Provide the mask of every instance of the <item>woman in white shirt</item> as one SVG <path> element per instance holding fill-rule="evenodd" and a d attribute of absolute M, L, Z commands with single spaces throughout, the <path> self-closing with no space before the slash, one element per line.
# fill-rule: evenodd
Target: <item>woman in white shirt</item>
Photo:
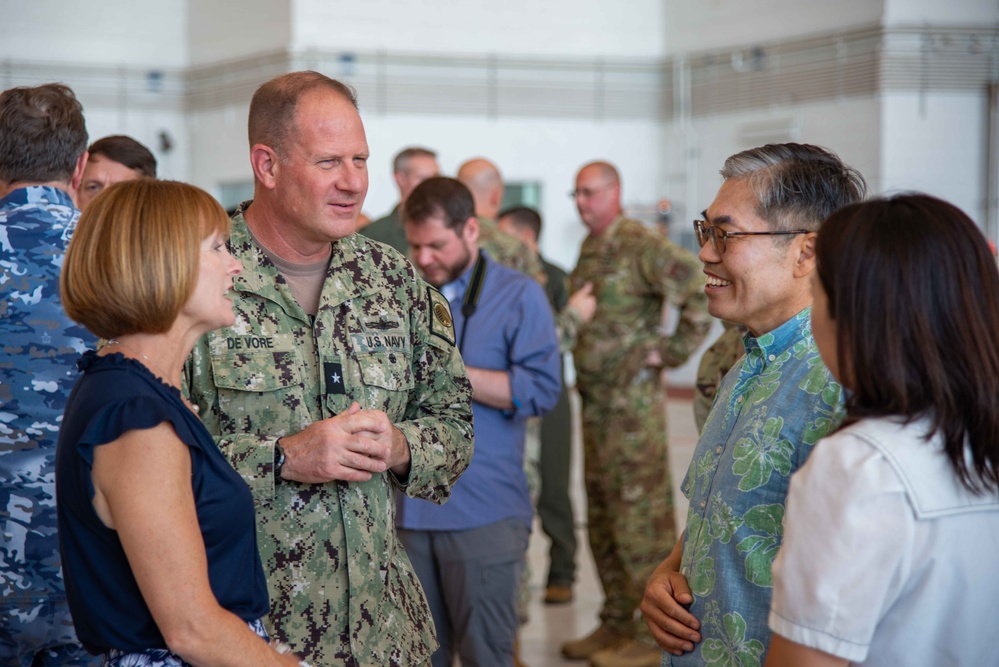
<path fill-rule="evenodd" d="M 766 667 L 859 665 L 999 665 L 999 644 L 993 634 L 999 583 L 999 270 L 985 238 L 966 215 L 947 202 L 917 193 L 848 206 L 825 221 L 816 241 L 817 271 L 813 276 L 812 330 L 823 359 L 837 379 L 848 389 L 847 418 L 839 430 L 818 444 L 804 467 L 792 478 L 784 523 L 784 541 L 773 567 L 774 588 L 769 623 L 773 632 Z"/>

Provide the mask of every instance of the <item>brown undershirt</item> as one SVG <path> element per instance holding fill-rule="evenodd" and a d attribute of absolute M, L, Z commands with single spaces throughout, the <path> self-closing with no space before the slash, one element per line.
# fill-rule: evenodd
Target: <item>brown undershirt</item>
<path fill-rule="evenodd" d="M 297 302 L 308 315 L 314 317 L 317 313 L 322 290 L 332 255 L 332 246 L 330 246 L 327 256 L 318 262 L 306 264 L 293 263 L 279 257 L 263 245 L 247 228 L 250 235 L 274 264 L 285 279 L 289 288 Z"/>

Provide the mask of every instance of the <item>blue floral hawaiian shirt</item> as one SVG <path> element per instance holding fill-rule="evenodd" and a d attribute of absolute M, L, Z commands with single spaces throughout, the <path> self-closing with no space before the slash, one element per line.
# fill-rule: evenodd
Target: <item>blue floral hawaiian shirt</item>
<path fill-rule="evenodd" d="M 663 653 L 663 666 L 710 665 L 720 667 L 762 666 L 771 635 L 767 623 L 772 589 L 771 566 L 782 540 L 782 519 L 790 475 L 803 465 L 817 441 L 837 427 L 843 417 L 843 392 L 822 362 L 811 332 L 809 307 L 774 330 L 759 337 L 744 336 L 747 355 L 723 379 L 681 489 L 689 501 L 681 567 L 695 599 L 688 610 L 701 622 L 702 641 L 681 658 Z"/>

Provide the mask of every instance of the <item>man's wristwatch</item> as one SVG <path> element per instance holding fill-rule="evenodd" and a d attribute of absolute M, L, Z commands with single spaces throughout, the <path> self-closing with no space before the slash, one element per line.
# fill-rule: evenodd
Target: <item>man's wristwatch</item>
<path fill-rule="evenodd" d="M 274 476 L 279 479 L 286 459 L 286 456 L 284 451 L 280 444 L 280 438 L 274 444 Z"/>

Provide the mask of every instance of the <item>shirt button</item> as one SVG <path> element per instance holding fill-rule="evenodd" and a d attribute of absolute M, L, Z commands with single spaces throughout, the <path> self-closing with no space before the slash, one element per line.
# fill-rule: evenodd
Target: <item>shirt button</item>
<path fill-rule="evenodd" d="M 717 454 L 721 454 L 723 449 L 721 446 L 717 446 L 715 451 L 716 451 Z"/>
<path fill-rule="evenodd" d="M 736 401 L 738 403 L 742 403 L 744 399 L 744 397 L 743 396 L 739 396 Z"/>
<path fill-rule="evenodd" d="M 776 358 L 777 357 L 773 354 L 772 354 L 768 356 L 769 361 L 774 361 Z"/>
<path fill-rule="evenodd" d="M 701 509 L 704 509 L 706 507 L 706 503 L 705 501 L 701 501 L 699 505 Z"/>

